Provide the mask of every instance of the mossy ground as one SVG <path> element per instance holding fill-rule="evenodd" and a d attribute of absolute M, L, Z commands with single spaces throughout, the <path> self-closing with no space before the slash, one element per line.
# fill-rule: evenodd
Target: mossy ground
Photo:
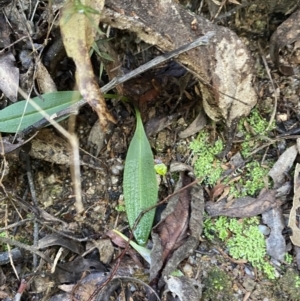
<path fill-rule="evenodd" d="M 191 142 L 190 147 L 196 159 L 194 164 L 194 168 L 196 176 L 201 179 L 203 183 L 209 186 L 213 186 L 217 183 L 222 182 L 230 186 L 230 195 L 236 198 L 248 195 L 249 196 L 255 196 L 261 189 L 267 185 L 268 181 L 267 175 L 272 162 L 266 161 L 261 165 L 255 158 L 251 161 L 247 162 L 244 166 L 237 170 L 236 170 L 234 175 L 224 176 L 224 175 L 229 167 L 227 163 L 217 159 L 217 155 L 222 151 L 224 144 L 220 138 L 214 139 L 211 136 L 211 130 L 207 128 L 201 131 L 196 138 Z M 260 116 L 256 108 L 247 119 L 242 119 L 238 126 L 238 135 L 243 136 L 243 143 L 240 144 L 241 154 L 245 157 L 249 156 L 255 147 L 255 143 L 264 139 L 268 126 L 268 122 Z M 272 129 L 273 125 L 269 128 Z"/>
<path fill-rule="evenodd" d="M 289 300 L 299 301 L 300 299 L 300 279 L 299 272 L 298 272 L 293 269 L 288 269 L 284 275 L 282 276 L 278 282 L 278 293 L 282 295 L 282 292 L 287 293 L 289 296 Z"/>
<path fill-rule="evenodd" d="M 254 158 L 246 163 L 238 170 L 233 174 L 226 174 L 226 170 L 230 167 L 229 163 L 223 162 L 217 158 L 217 154 L 221 152 L 224 146 L 221 138 L 213 139 L 211 136 L 212 131 L 204 128 L 195 139 L 191 142 L 190 147 L 196 159 L 194 164 L 194 168 L 196 176 L 201 179 L 203 184 L 212 187 L 218 183 L 222 183 L 230 187 L 229 197 L 234 198 L 245 196 L 257 196 L 260 190 L 265 187 L 270 185 L 267 177 L 270 167 L 270 162 L 265 162 L 261 164 Z M 208 239 L 218 238 L 225 242 L 227 248 L 230 255 L 236 259 L 245 259 L 256 268 L 261 271 L 270 279 L 275 279 L 275 274 L 274 267 L 267 261 L 265 237 L 258 228 L 259 220 L 257 217 L 240 219 L 220 217 L 216 219 L 207 219 L 204 223 L 204 233 Z M 241 120 L 238 127 L 238 134 L 243 137 L 244 141 L 240 146 L 241 153 L 244 158 L 249 155 L 256 146 L 255 143 L 259 143 L 266 133 L 268 126 L 268 122 L 262 118 L 255 108 L 248 118 Z"/>
<path fill-rule="evenodd" d="M 203 295 L 201 300 L 206 301 L 212 301 L 219 300 L 230 301 L 234 300 L 234 298 L 232 290 L 232 283 L 229 276 L 223 271 L 216 267 L 209 271 L 207 276 L 204 280 L 204 288 Z"/>
<path fill-rule="evenodd" d="M 245 259 L 254 267 L 263 272 L 268 279 L 275 279 L 275 269 L 268 261 L 268 257 L 266 253 L 266 245 L 264 236 L 260 231 L 258 227 L 259 222 L 259 218 L 255 217 L 242 219 L 230 218 L 221 216 L 221 217 L 214 219 L 207 218 L 204 222 L 204 233 L 207 238 L 211 240 L 216 238 L 220 239 L 225 243 L 229 253 L 234 259 Z"/>

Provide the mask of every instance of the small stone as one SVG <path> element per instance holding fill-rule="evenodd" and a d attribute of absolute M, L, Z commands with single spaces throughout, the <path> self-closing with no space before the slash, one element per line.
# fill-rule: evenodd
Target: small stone
<path fill-rule="evenodd" d="M 86 192 L 86 194 L 90 195 L 94 195 L 95 193 L 95 188 L 93 187 L 89 187 Z"/>
<path fill-rule="evenodd" d="M 258 227 L 260 232 L 264 235 L 266 236 L 270 234 L 270 228 L 264 225 L 259 225 Z"/>
<path fill-rule="evenodd" d="M 125 167 L 121 164 L 117 163 L 115 164 L 111 167 L 111 171 L 113 175 L 120 175 L 121 172 L 124 168 Z"/>
<path fill-rule="evenodd" d="M 119 178 L 119 177 L 113 175 L 112 177 L 111 175 L 111 181 L 112 185 L 114 185 L 118 184 Z"/>
<path fill-rule="evenodd" d="M 187 263 L 187 264 L 184 265 L 183 270 L 184 274 L 189 278 L 193 278 L 194 277 L 193 270 L 192 266 L 191 265 Z"/>
<path fill-rule="evenodd" d="M 55 175 L 53 174 L 52 174 L 46 178 L 45 181 L 46 184 L 54 184 L 56 181 Z"/>

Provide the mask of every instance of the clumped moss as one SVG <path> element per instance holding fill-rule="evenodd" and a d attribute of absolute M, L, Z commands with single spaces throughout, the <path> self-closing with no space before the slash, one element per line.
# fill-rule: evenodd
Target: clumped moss
<path fill-rule="evenodd" d="M 237 197 L 250 196 L 256 196 L 263 187 L 264 189 L 265 183 L 263 179 L 267 177 L 269 170 L 270 169 L 263 166 L 258 163 L 259 162 L 254 161 L 247 164 L 246 164 L 244 169 L 245 173 L 237 183 L 234 183 L 230 184 L 231 189 L 230 190 L 231 195 L 232 195 L 237 198 Z M 236 184 L 238 184 L 241 189 L 239 190 L 236 189 Z"/>
<path fill-rule="evenodd" d="M 284 259 L 287 264 L 292 264 L 293 260 L 293 256 L 288 253 L 285 254 L 285 259 Z"/>
<path fill-rule="evenodd" d="M 197 138 L 191 142 L 190 146 L 196 159 L 194 166 L 195 175 L 202 180 L 205 185 L 213 186 L 220 182 L 230 187 L 230 196 L 235 198 L 245 196 L 256 196 L 262 188 L 266 185 L 264 180 L 267 176 L 269 169 L 266 165 L 262 166 L 256 161 L 249 162 L 241 167 L 240 173 L 238 177 L 232 174 L 225 176 L 223 172 L 226 167 L 226 163 L 220 161 L 216 155 L 220 153 L 224 147 L 222 141 L 218 140 L 211 142 L 209 133 L 207 129 L 203 129 L 199 134 Z M 229 254 L 236 259 L 245 259 L 256 268 L 261 271 L 270 279 L 275 279 L 275 272 L 274 268 L 267 260 L 265 238 L 258 228 L 259 220 L 255 218 L 245 219 L 238 220 L 234 218 L 220 217 L 216 219 L 207 219 L 204 223 L 204 233 L 209 240 L 217 237 L 226 243 Z M 250 154 L 258 141 L 263 140 L 268 126 L 268 121 L 262 118 L 255 108 L 247 119 L 243 119 L 239 124 L 238 130 L 243 137 L 244 141 L 242 144 L 242 153 L 244 156 Z"/>
<path fill-rule="evenodd" d="M 211 240 L 215 237 L 217 237 L 225 242 L 228 251 L 231 256 L 236 259 L 245 259 L 254 267 L 261 271 L 270 279 L 275 279 L 275 268 L 267 261 L 266 246 L 264 236 L 258 228 L 259 219 L 256 217 L 242 219 L 230 218 L 222 216 L 216 219 L 206 219 L 204 222 L 204 235 Z"/>
<path fill-rule="evenodd" d="M 234 298 L 232 288 L 232 283 L 229 276 L 223 271 L 216 267 L 209 271 L 207 276 L 204 280 L 204 287 L 203 296 L 201 300 L 206 301 L 212 301 L 219 300 L 230 301 L 234 300 Z"/>
<path fill-rule="evenodd" d="M 224 146 L 222 141 L 219 139 L 212 143 L 209 140 L 209 135 L 206 129 L 199 133 L 199 136 L 190 143 L 190 148 L 193 152 L 193 154 L 196 158 L 194 166 L 195 175 L 202 180 L 203 183 L 207 185 L 214 186 L 221 178 L 224 171 L 222 167 L 222 162 L 216 156 L 221 152 Z M 224 178 L 222 183 L 230 182 L 230 195 L 236 198 L 248 195 L 249 196 L 255 196 L 263 188 L 265 184 L 263 180 L 267 175 L 269 171 L 269 167 L 260 165 L 257 161 L 247 163 L 243 168 L 239 181 L 230 181 L 232 177 Z M 236 188 L 240 186 L 240 190 Z"/>
<path fill-rule="evenodd" d="M 253 109 L 255 110 L 252 110 L 249 116 L 249 118 L 247 118 L 248 121 L 255 133 L 256 134 L 264 134 L 268 126 L 268 121 L 260 116 L 257 109 Z"/>
<path fill-rule="evenodd" d="M 255 109 L 251 111 L 250 115 L 246 118 L 241 119 L 238 126 L 238 130 L 244 137 L 244 141 L 242 144 L 242 148 L 241 152 L 244 157 L 248 157 L 257 143 L 257 141 L 264 140 L 265 140 L 265 136 L 267 135 L 267 130 L 270 131 L 274 129 L 275 127 L 275 122 L 273 122 L 269 128 L 269 130 L 268 128 L 269 124 L 269 122 L 261 116 L 256 108 Z M 245 124 L 248 124 L 251 130 L 250 132 L 247 130 Z"/>
<path fill-rule="evenodd" d="M 223 171 L 221 167 L 221 161 L 214 157 L 223 150 L 223 144 L 221 140 L 217 140 L 213 145 L 209 141 L 209 134 L 205 131 L 201 131 L 196 139 L 193 140 L 190 145 L 191 150 L 193 150 L 194 154 L 198 157 L 194 165 L 195 173 L 198 178 L 203 178 L 204 183 L 210 185 L 214 185 L 219 179 Z"/>

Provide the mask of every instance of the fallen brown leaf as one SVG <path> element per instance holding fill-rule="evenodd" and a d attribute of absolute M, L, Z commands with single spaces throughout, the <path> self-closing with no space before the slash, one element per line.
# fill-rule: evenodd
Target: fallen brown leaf
<path fill-rule="evenodd" d="M 300 164 L 297 164 L 295 169 L 294 180 L 294 192 L 293 205 L 291 210 L 290 213 L 288 226 L 292 229 L 293 232 L 290 238 L 293 244 L 299 247 L 300 247 L 300 230 L 298 226 L 299 224 L 299 218 L 296 217 L 299 216 L 300 200 Z"/>
<path fill-rule="evenodd" d="M 60 246 L 70 250 L 75 253 L 79 254 L 83 252 L 83 248 L 81 244 L 81 243 L 78 242 L 62 236 L 58 234 L 54 233 L 45 236 L 38 241 L 38 247 L 39 249 L 43 249 L 47 248 L 51 246 Z"/>
<path fill-rule="evenodd" d="M 102 129 L 106 130 L 109 121 L 114 123 L 116 122 L 114 118 L 107 109 L 104 97 L 95 78 L 89 54 L 89 51 L 94 41 L 98 29 L 98 25 L 100 21 L 100 17 L 104 4 L 104 0 L 81 0 L 82 4 L 90 7 L 100 13 L 85 13 L 73 12 L 74 2 L 69 0 L 63 7 L 61 13 L 60 26 L 63 40 L 66 51 L 69 57 L 72 57 L 76 65 L 76 77 L 79 90 L 84 99 L 88 102 L 98 115 Z M 76 34 L 74 34 L 74 29 L 76 29 Z"/>
<path fill-rule="evenodd" d="M 216 203 L 211 201 L 206 203 L 205 208 L 208 214 L 213 217 L 218 216 L 240 217 L 240 218 L 244 217 L 248 217 L 255 216 L 261 214 L 266 211 L 281 205 L 280 201 L 276 200 L 275 196 L 276 194 L 276 190 L 268 190 L 263 188 L 257 198 L 248 197 L 244 197 L 235 199 L 229 207 L 226 199 Z"/>
<path fill-rule="evenodd" d="M 175 232 L 178 236 L 177 242 L 185 242 L 178 247 L 175 239 L 173 250 L 170 251 L 169 256 L 165 253 L 161 240 L 160 233 L 156 230 L 151 233 L 153 241 L 153 247 L 151 253 L 150 282 L 156 278 L 160 278 L 159 283 L 160 287 L 164 285 L 163 277 L 168 275 L 177 268 L 178 264 L 194 252 L 199 243 L 203 227 L 204 200 L 203 189 L 201 185 L 195 183 L 187 193 L 189 200 L 188 224 L 189 234 L 184 231 L 185 225 L 181 226 L 182 233 L 176 229 Z M 162 222 L 174 211 L 176 206 L 179 201 L 179 195 L 175 194 L 170 199 L 167 207 L 162 214 Z M 177 220 L 179 224 L 185 222 L 184 216 L 187 214 L 186 209 Z M 175 192 L 182 188 L 182 176 L 176 185 Z M 163 261 L 163 253 L 168 256 L 168 260 Z M 167 238 L 173 232 L 167 233 L 168 228 L 166 228 L 166 234 Z M 186 234 L 188 234 L 187 238 L 181 240 Z M 177 206 L 182 207 L 182 203 Z M 166 246 L 170 249 L 170 245 Z"/>
<path fill-rule="evenodd" d="M 162 260 L 165 261 L 167 257 L 171 255 L 172 251 L 176 250 L 184 241 L 187 236 L 188 222 L 189 214 L 190 192 L 187 188 L 179 194 L 179 198 L 174 208 L 174 211 L 171 213 L 152 230 L 160 236 L 161 244 L 163 249 L 162 256 Z M 184 173 L 182 173 L 183 180 L 182 181 L 182 185 L 183 187 L 187 185 L 191 182 L 191 178 Z"/>

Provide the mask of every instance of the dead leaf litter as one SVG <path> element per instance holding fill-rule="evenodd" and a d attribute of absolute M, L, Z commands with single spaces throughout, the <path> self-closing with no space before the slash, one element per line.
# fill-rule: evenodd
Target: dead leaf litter
<path fill-rule="evenodd" d="M 134 1 L 129 7 L 125 0 L 91 1 L 69 1 L 67 6 L 61 1 L 9 1 L 1 0 L 0 67 L 1 110 L 22 98 L 18 94 L 17 86 L 34 96 L 52 91 L 79 90 L 89 105 L 82 107 L 74 118 L 73 129 L 79 140 L 79 155 L 81 198 L 83 209 L 79 215 L 75 202 L 72 152 L 68 141 L 56 128 L 45 127 L 32 137 L 14 137 L 3 132 L 1 146 L 1 204 L 0 300 L 75 300 L 229 300 L 300 300 L 299 287 L 300 252 L 299 229 L 299 116 L 300 112 L 299 91 L 299 1 L 241 1 L 187 1 Z M 112 230 L 116 229 L 131 238 L 124 209 L 122 178 L 125 157 L 134 129 L 135 121 L 132 104 L 139 108 L 156 161 L 166 164 L 169 169 L 165 176 L 158 175 L 159 200 L 169 199 L 158 207 L 155 221 L 147 248 L 152 250 L 148 262 Z M 100 89 L 107 83 L 128 73 L 154 58 L 179 48 L 210 32 L 208 44 L 191 50 L 118 85 L 104 96 Z M 265 247 L 262 259 L 267 265 L 260 266 L 261 262 L 244 257 L 235 258 L 234 235 L 241 225 L 261 230 L 254 249 L 259 250 L 261 240 Z M 191 186 L 197 172 L 196 162 L 202 155 L 190 149 L 190 143 L 206 131 L 206 156 L 216 141 L 223 141 L 222 151 L 212 155 L 209 168 L 221 171 L 213 185 L 207 175 Z M 263 166 L 265 173 L 260 178 L 260 188 L 250 195 L 242 195 L 250 175 L 247 166 L 254 170 L 257 165 Z M 245 118 L 254 108 L 270 125 L 270 131 L 256 133 L 258 123 Z M 19 156 L 22 151 L 30 155 L 31 169 L 26 166 Z M 70 128 L 71 118 L 60 123 L 66 129 Z M 247 224 L 250 218 L 256 218 L 256 224 Z M 241 240 L 248 236 L 245 227 Z M 275 279 L 268 278 L 271 272 Z M 217 222 L 224 226 L 217 228 Z"/>

